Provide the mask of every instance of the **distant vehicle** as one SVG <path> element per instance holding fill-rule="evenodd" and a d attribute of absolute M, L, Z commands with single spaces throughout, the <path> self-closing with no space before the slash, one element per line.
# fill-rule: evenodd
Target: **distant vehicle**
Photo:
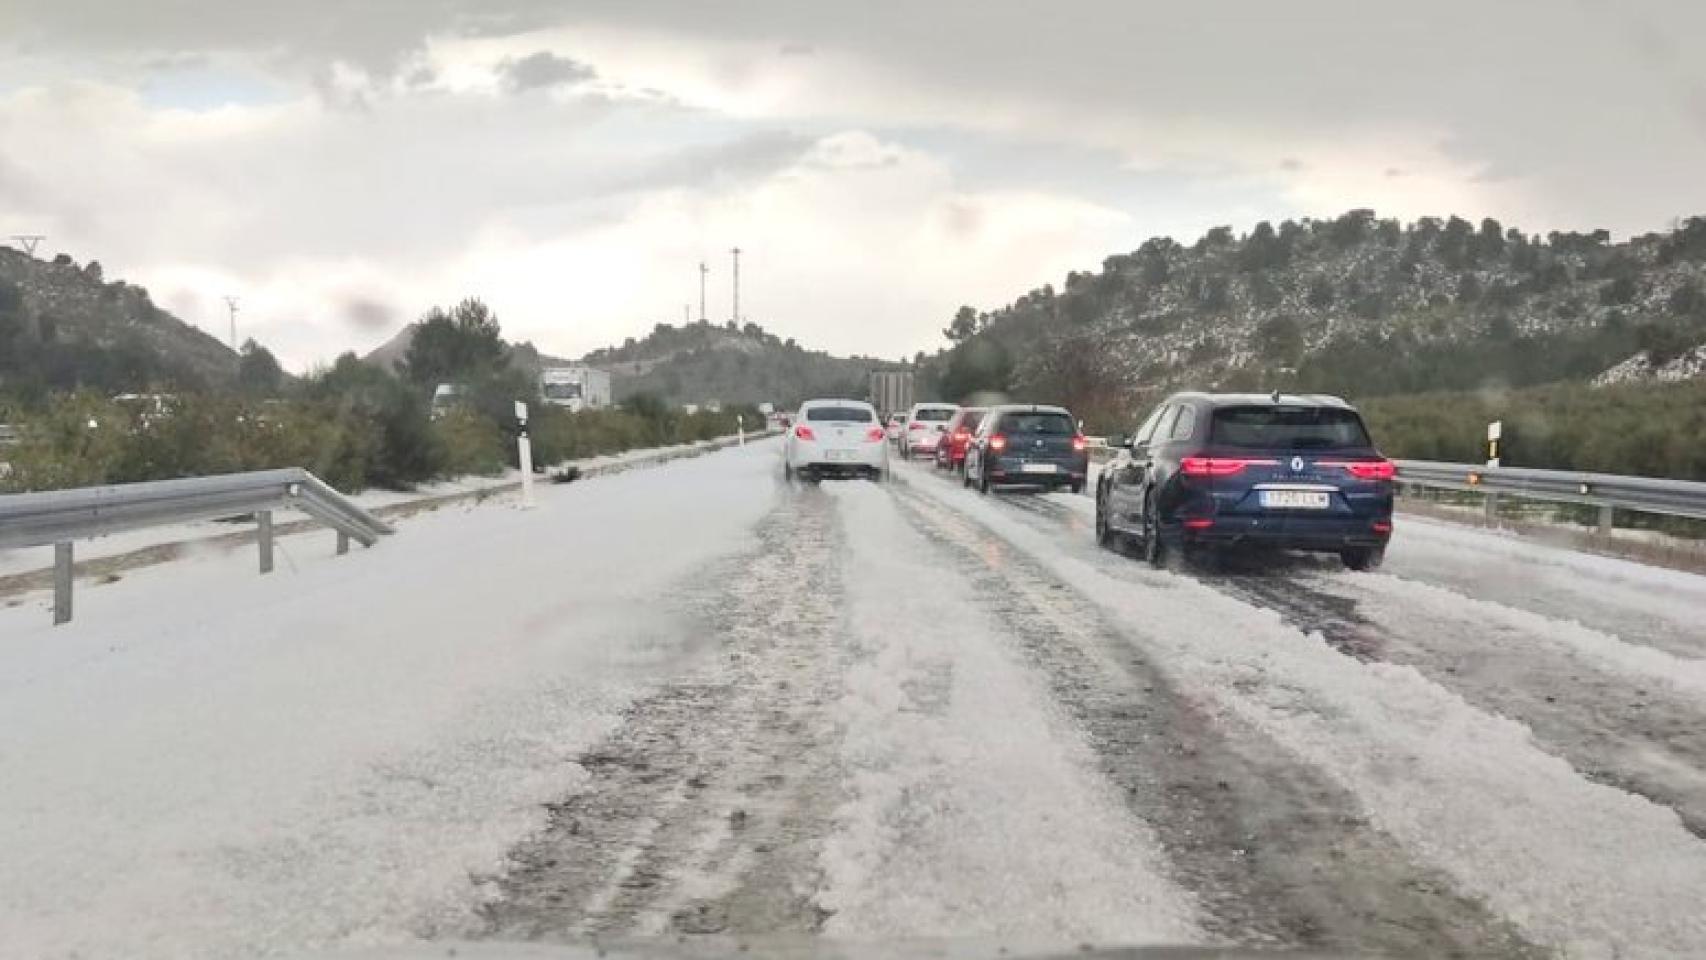
<path fill-rule="evenodd" d="M 1006 405 L 990 408 L 967 446 L 963 471 L 963 483 L 987 493 L 997 485 L 1039 486 L 1052 489 L 1067 488 L 1076 494 L 1083 491 L 1088 473 L 1087 439 L 1079 432 L 1075 419 L 1065 408 L 1051 405 Z"/>
<path fill-rule="evenodd" d="M 610 407 L 612 403 L 611 378 L 608 372 L 586 365 L 544 367 L 540 373 L 540 387 L 544 403 L 566 408 L 572 412 Z"/>
<path fill-rule="evenodd" d="M 897 443 L 904 434 L 906 419 L 906 413 L 895 413 L 887 418 L 886 431 L 889 441 Z"/>
<path fill-rule="evenodd" d="M 1130 438 L 1115 438 L 1116 456 L 1102 471 L 1097 490 L 1096 532 L 1104 547 L 1131 541 L 1152 564 L 1161 565 L 1172 546 L 1265 546 L 1337 553 L 1347 567 L 1359 571 L 1379 565 L 1392 531 L 1394 465 L 1376 450 L 1357 411 L 1338 397 L 1180 393 L 1165 400 Z"/>
<path fill-rule="evenodd" d="M 767 401 L 765 402 L 760 402 L 757 407 L 759 413 L 767 417 L 772 416 L 776 411 L 774 404 Z"/>
<path fill-rule="evenodd" d="M 804 402 L 784 441 L 784 476 L 790 480 L 795 477 L 814 483 L 825 477 L 865 477 L 876 480 L 885 479 L 889 470 L 889 448 L 874 408 L 863 400 L 821 399 Z"/>
<path fill-rule="evenodd" d="M 467 398 L 467 389 L 464 385 L 449 383 L 442 383 L 436 386 L 431 402 L 430 413 L 432 419 L 438 419 L 464 404 Z"/>
<path fill-rule="evenodd" d="M 869 398 L 874 407 L 884 416 L 909 410 L 914 402 L 914 374 L 910 371 L 873 371 L 870 375 Z"/>
<path fill-rule="evenodd" d="M 920 403 L 912 406 L 907 416 L 905 428 L 899 442 L 903 459 L 910 459 L 921 454 L 933 455 L 949 421 L 959 409 L 958 405 L 945 403 Z"/>
<path fill-rule="evenodd" d="M 948 423 L 943 439 L 936 447 L 935 462 L 938 469 L 963 471 L 966 451 L 986 412 L 986 408 L 972 407 L 960 409 Z"/>

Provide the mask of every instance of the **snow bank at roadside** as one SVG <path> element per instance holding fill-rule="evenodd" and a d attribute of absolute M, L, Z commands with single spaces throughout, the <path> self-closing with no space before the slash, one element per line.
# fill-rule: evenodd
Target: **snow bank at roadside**
<path fill-rule="evenodd" d="M 897 513 L 893 501 L 880 486 L 857 484 L 823 489 L 837 500 L 851 552 L 845 572 L 852 642 L 860 659 L 850 672 L 843 704 L 851 799 L 841 812 L 842 829 L 825 844 L 826 890 L 820 901 L 834 912 L 825 931 L 833 936 L 894 937 L 1028 937 L 1063 942 L 1200 942 L 1193 899 L 1160 874 L 1165 858 L 1142 824 L 1130 817 L 1094 768 L 1088 748 L 1001 643 L 1002 626 L 983 613 L 966 584 Z"/>
<path fill-rule="evenodd" d="M 1176 678 L 1182 690 L 1221 706 L 1265 731 L 1301 759 L 1326 771 L 1364 804 L 1371 821 L 1537 941 L 1576 955 L 1684 956 L 1696 954 L 1706 935 L 1700 892 L 1706 889 L 1706 847 L 1685 830 L 1674 812 L 1623 791 L 1590 783 L 1563 761 L 1540 750 L 1522 725 L 1483 713 L 1410 668 L 1356 661 L 1285 625 L 1277 614 L 1246 606 L 1184 576 L 1148 571 L 1112 556 L 1089 563 L 977 497 L 939 484 L 918 483 L 913 488 L 993 529 L 1131 628 L 1128 635 Z"/>
<path fill-rule="evenodd" d="M 575 788 L 581 774 L 570 760 L 604 733 L 631 699 L 670 676 L 695 647 L 669 602 L 673 584 L 751 542 L 751 527 L 775 501 L 774 452 L 747 447 L 628 477 L 544 489 L 537 510 L 447 510 L 422 517 L 376 550 L 285 563 L 269 578 L 214 556 L 145 569 L 85 594 L 76 622 L 56 629 L 34 608 L 0 610 L 0 955 L 150 958 L 240 957 L 344 943 L 392 942 L 464 923 L 476 888 L 469 876 L 496 870 L 511 843 L 541 823 L 541 803 Z"/>

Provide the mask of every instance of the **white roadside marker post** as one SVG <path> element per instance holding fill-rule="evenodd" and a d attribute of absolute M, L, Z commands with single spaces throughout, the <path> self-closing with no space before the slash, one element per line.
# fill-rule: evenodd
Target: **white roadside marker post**
<path fill-rule="evenodd" d="M 515 401 L 514 408 L 520 428 L 518 440 L 518 460 L 521 472 L 522 509 L 532 509 L 535 505 L 533 490 L 533 468 L 531 446 L 527 425 L 527 405 L 522 401 Z"/>
<path fill-rule="evenodd" d="M 737 414 L 737 433 L 739 446 L 744 447 L 745 443 L 744 428 L 744 420 L 743 416 Z"/>

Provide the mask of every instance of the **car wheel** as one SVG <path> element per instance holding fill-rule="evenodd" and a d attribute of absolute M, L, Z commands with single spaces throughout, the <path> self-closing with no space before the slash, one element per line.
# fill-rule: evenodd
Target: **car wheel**
<path fill-rule="evenodd" d="M 1341 560 L 1348 569 L 1355 571 L 1364 571 L 1376 569 L 1380 566 L 1384 558 L 1384 548 L 1352 548 L 1341 551 Z"/>
<path fill-rule="evenodd" d="M 981 471 L 978 480 L 978 488 L 980 493 L 986 495 L 990 493 L 990 483 L 987 471 Z"/>
<path fill-rule="evenodd" d="M 1152 567 L 1161 568 L 1165 566 L 1167 561 L 1167 550 L 1161 536 L 1159 520 L 1152 491 L 1145 496 L 1143 511 L 1143 557 Z"/>
<path fill-rule="evenodd" d="M 962 463 L 960 473 L 963 488 L 970 488 L 972 483 L 971 476 L 968 468 Z"/>
<path fill-rule="evenodd" d="M 794 471 L 790 462 L 784 461 L 784 481 L 787 483 L 791 483 L 794 478 Z"/>
<path fill-rule="evenodd" d="M 1115 544 L 1117 535 L 1112 529 L 1109 522 L 1106 493 L 1105 489 L 1099 488 L 1096 498 L 1095 523 L 1095 534 L 1097 543 L 1101 548 L 1112 549 Z"/>
<path fill-rule="evenodd" d="M 1085 480 L 1074 480 L 1069 485 L 1070 492 L 1075 495 L 1083 494 L 1085 487 Z"/>

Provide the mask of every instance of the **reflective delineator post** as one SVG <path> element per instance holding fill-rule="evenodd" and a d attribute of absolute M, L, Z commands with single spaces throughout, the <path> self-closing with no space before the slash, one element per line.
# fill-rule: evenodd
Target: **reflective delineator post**
<path fill-rule="evenodd" d="M 744 419 L 741 415 L 737 415 L 737 433 L 739 445 L 744 447 L 745 442 L 744 431 Z"/>
<path fill-rule="evenodd" d="M 515 401 L 515 411 L 520 427 L 518 442 L 518 460 L 521 472 L 522 504 L 523 509 L 532 509 L 535 505 L 533 490 L 533 466 L 530 440 L 527 428 L 527 405 L 521 401 Z"/>
<path fill-rule="evenodd" d="M 73 561 L 73 547 L 71 542 L 55 543 L 54 593 L 53 616 L 55 626 L 66 623 L 72 619 Z"/>

